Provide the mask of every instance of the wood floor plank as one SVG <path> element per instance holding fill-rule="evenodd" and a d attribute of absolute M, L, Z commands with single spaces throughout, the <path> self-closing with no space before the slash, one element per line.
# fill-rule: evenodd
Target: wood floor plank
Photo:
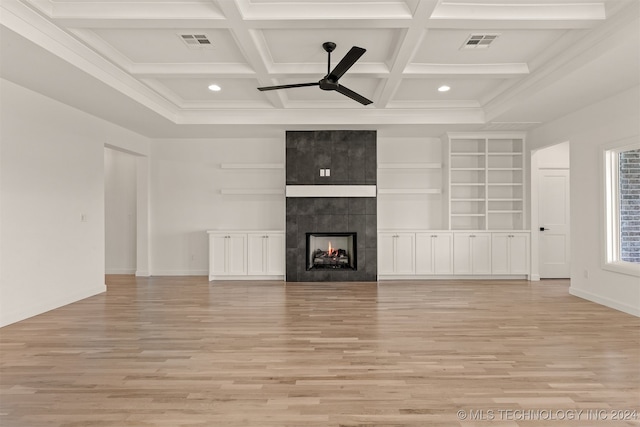
<path fill-rule="evenodd" d="M 107 276 L 107 292 L 0 329 L 0 425 L 4 427 L 251 426 L 269 427 L 282 426 L 544 426 L 640 426 L 640 319 L 572 296 L 568 292 L 568 281 L 409 281 L 360 283 L 209 282 L 203 277 L 157 277 Z M 548 411 L 582 411 L 592 410 L 589 420 L 585 412 L 580 419 L 538 419 Z M 612 419 L 613 410 L 637 411 L 621 421 Z M 608 411 L 606 420 L 593 419 L 596 410 Z"/>

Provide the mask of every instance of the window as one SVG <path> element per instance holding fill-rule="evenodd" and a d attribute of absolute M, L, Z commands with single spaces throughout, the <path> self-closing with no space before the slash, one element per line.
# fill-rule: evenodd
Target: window
<path fill-rule="evenodd" d="M 612 147 L 604 148 L 605 178 L 605 231 L 605 269 L 640 276 L 640 143 L 627 141 Z"/>

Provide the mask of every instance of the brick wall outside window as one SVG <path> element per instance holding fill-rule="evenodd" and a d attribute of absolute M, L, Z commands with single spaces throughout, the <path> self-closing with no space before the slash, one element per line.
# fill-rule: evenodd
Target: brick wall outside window
<path fill-rule="evenodd" d="M 621 151 L 619 160 L 620 194 L 620 257 L 622 261 L 640 263 L 640 150 Z"/>

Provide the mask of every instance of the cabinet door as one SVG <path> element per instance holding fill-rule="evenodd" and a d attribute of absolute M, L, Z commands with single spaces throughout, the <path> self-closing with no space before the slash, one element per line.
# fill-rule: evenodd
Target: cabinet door
<path fill-rule="evenodd" d="M 451 233 L 435 233 L 432 238 L 433 246 L 433 266 L 434 274 L 441 275 L 448 275 L 453 273 L 453 238 Z"/>
<path fill-rule="evenodd" d="M 525 233 L 512 233 L 510 239 L 510 274 L 529 274 L 529 236 Z"/>
<path fill-rule="evenodd" d="M 395 270 L 395 252 L 394 248 L 395 244 L 395 233 L 378 233 L 378 275 L 394 274 Z"/>
<path fill-rule="evenodd" d="M 454 247 L 453 251 L 454 255 L 454 274 L 472 274 L 472 252 L 471 248 L 472 244 L 470 234 L 466 233 L 454 233 Z"/>
<path fill-rule="evenodd" d="M 414 238 L 415 234 L 411 233 L 396 233 L 395 236 L 396 241 L 395 246 L 395 274 L 414 274 L 415 270 L 414 265 Z"/>
<path fill-rule="evenodd" d="M 229 275 L 246 275 L 247 271 L 246 258 L 246 246 L 247 234 L 229 234 L 227 240 L 226 252 L 227 258 L 227 268 L 226 273 Z"/>
<path fill-rule="evenodd" d="M 473 274 L 491 274 L 491 233 L 474 233 L 471 235 L 472 247 L 472 270 Z"/>
<path fill-rule="evenodd" d="M 265 260 L 266 256 L 266 234 L 248 234 L 247 239 L 247 274 L 252 275 L 260 275 L 265 274 L 266 268 L 266 264 Z"/>
<path fill-rule="evenodd" d="M 415 270 L 416 274 L 421 274 L 428 275 L 435 274 L 434 256 L 435 257 L 434 253 L 437 237 L 437 235 L 433 233 L 416 233 L 415 240 Z"/>
<path fill-rule="evenodd" d="M 510 274 L 509 251 L 510 235 L 506 233 L 492 233 L 492 274 Z"/>
<path fill-rule="evenodd" d="M 266 266 L 266 274 L 271 275 L 285 275 L 285 238 L 283 233 L 279 233 L 277 234 L 268 234 L 266 240 L 266 258 L 265 262 Z"/>
<path fill-rule="evenodd" d="M 209 234 L 209 276 L 220 275 L 226 274 L 226 243 L 227 239 L 225 234 Z"/>

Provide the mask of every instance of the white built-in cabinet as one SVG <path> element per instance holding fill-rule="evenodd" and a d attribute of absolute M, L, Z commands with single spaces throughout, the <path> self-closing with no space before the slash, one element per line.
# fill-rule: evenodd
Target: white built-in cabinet
<path fill-rule="evenodd" d="M 415 235 L 415 242 L 416 266 L 415 271 L 417 275 L 449 275 L 453 273 L 453 234 L 446 232 L 417 232 Z"/>
<path fill-rule="evenodd" d="M 415 271 L 415 260 L 414 249 L 415 233 L 399 232 L 389 233 L 381 232 L 378 236 L 378 275 L 412 275 Z"/>
<path fill-rule="evenodd" d="M 209 233 L 209 271 L 210 281 L 212 276 L 223 276 L 246 275 L 246 251 L 247 235 L 239 233 L 221 233 L 217 234 Z"/>
<path fill-rule="evenodd" d="M 248 233 L 247 258 L 247 275 L 284 275 L 284 257 L 285 249 L 283 233 Z"/>
<path fill-rule="evenodd" d="M 477 232 L 470 233 L 454 233 L 454 274 L 459 275 L 488 275 L 492 273 L 491 268 L 492 263 L 491 252 L 491 246 L 492 238 L 491 233 Z"/>
<path fill-rule="evenodd" d="M 285 249 L 284 244 L 284 231 L 233 231 L 229 232 L 214 230 L 207 232 L 209 236 L 209 280 L 223 279 L 246 280 L 271 279 L 283 279 L 285 267 L 284 258 Z"/>
<path fill-rule="evenodd" d="M 492 273 L 497 275 L 504 274 L 512 275 L 529 274 L 529 233 L 507 232 L 509 233 L 492 233 L 491 251 L 492 269 Z"/>
<path fill-rule="evenodd" d="M 385 230 L 378 233 L 378 280 L 394 279 L 427 278 L 431 277 L 446 278 L 461 276 L 472 278 L 526 278 L 529 274 L 529 232 L 449 231 L 429 231 Z"/>

